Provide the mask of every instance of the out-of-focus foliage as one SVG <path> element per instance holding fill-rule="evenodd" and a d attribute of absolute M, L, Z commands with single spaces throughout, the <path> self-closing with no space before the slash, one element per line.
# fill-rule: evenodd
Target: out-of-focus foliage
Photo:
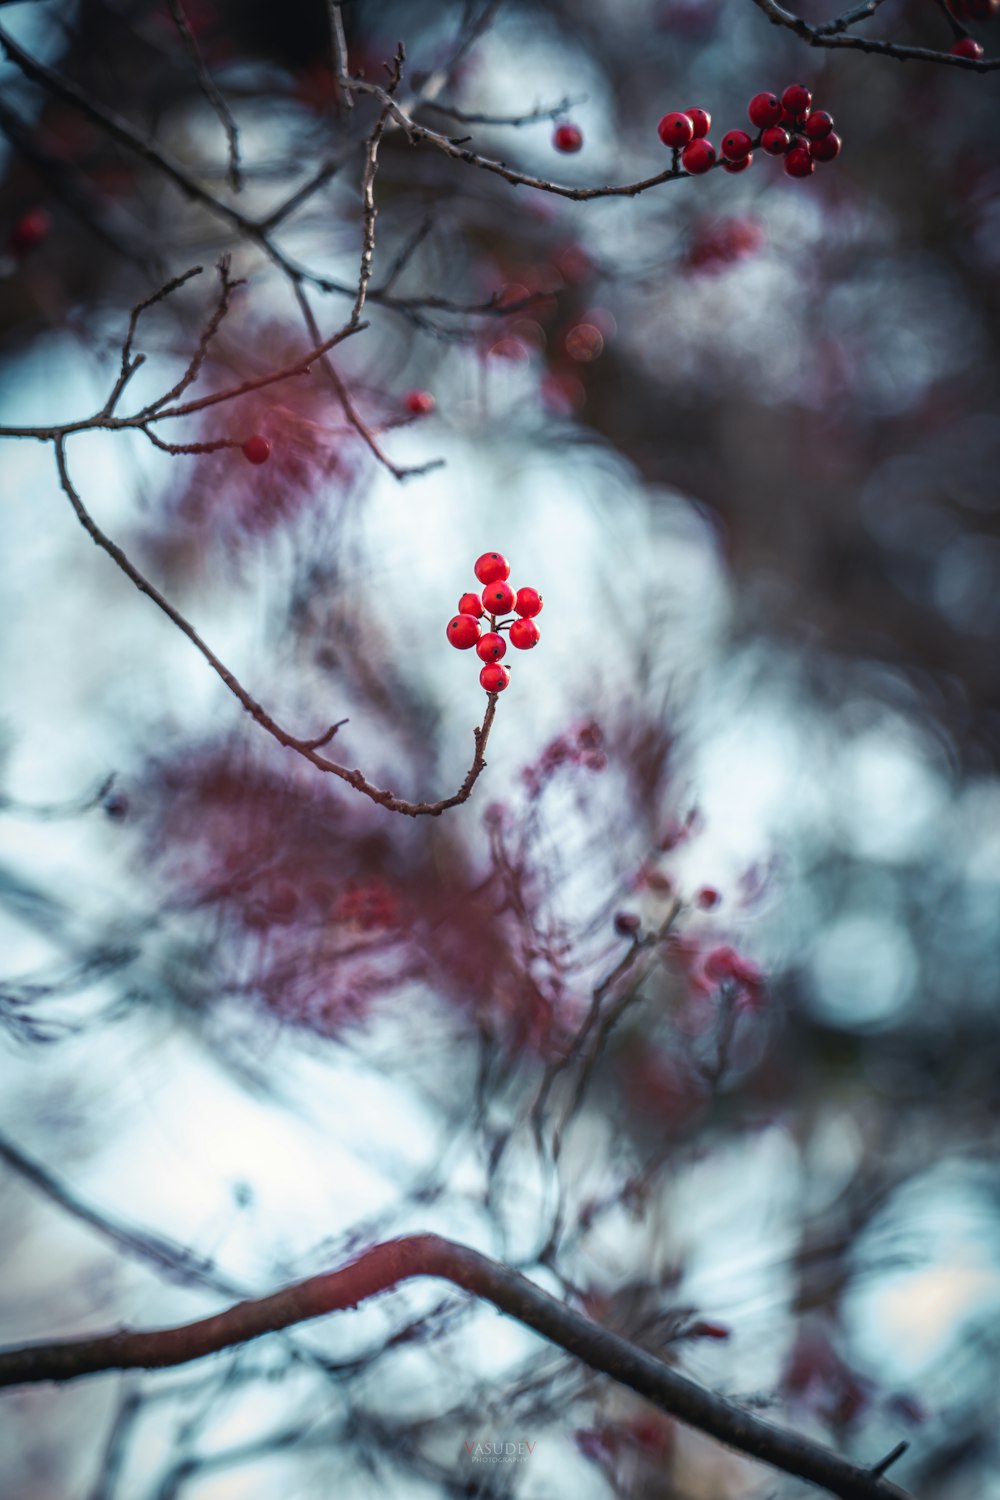
<path fill-rule="evenodd" d="M 304 736 L 340 719 L 335 756 L 406 796 L 445 795 L 462 781 L 484 699 L 468 657 L 449 650 L 443 630 L 479 552 L 499 546 L 545 595 L 539 648 L 518 658 L 473 799 L 437 819 L 401 819 L 314 770 L 269 740 L 75 524 L 43 445 L 2 444 L 4 657 L 0 974 L 5 1342 L 113 1325 L 168 1323 L 331 1264 L 376 1237 L 427 1227 L 479 1245 L 692 1373 L 872 1462 L 903 1437 L 913 1450 L 892 1472 L 919 1497 L 1000 1496 L 994 1398 L 1000 1348 L 1000 1189 L 995 1168 L 1000 960 L 1000 566 L 996 75 L 807 48 L 739 0 L 481 6 L 356 2 L 343 8 L 352 66 L 375 78 L 401 38 L 413 87 L 470 42 L 439 101 L 467 114 L 520 115 L 568 95 L 585 147 L 557 155 L 550 120 L 515 128 L 419 114 L 482 152 L 562 183 L 632 181 L 664 168 L 659 115 L 701 103 L 720 134 L 744 122 L 749 95 L 803 78 L 836 116 L 844 154 L 803 183 L 758 153 L 751 169 L 586 204 L 519 187 L 387 132 L 380 148 L 371 326 L 335 352 L 337 367 L 393 463 L 446 465 L 397 485 L 358 439 L 320 371 L 197 415 L 177 441 L 268 435 L 272 461 L 252 469 L 236 449 L 171 458 L 125 433 L 71 439 L 73 477 L 100 522 L 181 608 L 259 699 Z M 241 132 L 244 188 L 227 187 L 225 140 L 166 4 L 3 5 L 0 24 L 241 214 L 260 220 L 327 163 L 329 180 L 274 232 L 282 254 L 332 288 L 291 280 L 254 242 L 81 115 L 2 65 L 0 234 L 42 205 L 51 229 L 0 276 L 0 390 L 5 424 L 60 423 L 98 408 L 113 380 L 130 307 L 169 277 L 228 252 L 243 286 L 204 369 L 206 390 L 256 377 L 310 346 L 294 291 L 307 296 L 324 335 L 347 320 L 361 247 L 361 144 L 376 107 L 339 97 L 322 1 L 185 0 L 184 13 Z M 797 1487 L 734 1458 L 459 1296 L 424 1286 L 188 1371 L 4 1398 L 0 1434 L 11 1492 L 26 1497 L 357 1495 L 792 1496 Z M 147 316 L 134 400 L 154 400 L 186 365 L 211 301 L 205 275 Z M 896 40 L 948 47 L 938 8 L 892 0 L 868 24 Z M 537 1448 L 516 1466 L 475 1464 L 474 1443 L 529 1439 Z M 433 392 L 434 415 L 407 414 L 411 388 Z"/>

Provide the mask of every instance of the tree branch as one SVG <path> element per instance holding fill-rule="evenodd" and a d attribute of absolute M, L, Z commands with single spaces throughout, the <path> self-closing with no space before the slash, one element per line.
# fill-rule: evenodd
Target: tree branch
<path fill-rule="evenodd" d="M 263 1298 L 241 1302 L 220 1313 L 189 1324 L 148 1331 L 128 1330 L 0 1351 L 0 1387 L 53 1381 L 64 1382 L 108 1370 L 165 1368 L 183 1364 L 296 1324 L 353 1307 L 416 1276 L 439 1277 L 488 1302 L 593 1368 L 646 1397 L 671 1415 L 745 1454 L 847 1500 L 907 1500 L 906 1493 L 869 1468 L 860 1467 L 817 1442 L 781 1428 L 687 1378 L 659 1360 L 562 1303 L 513 1270 L 465 1246 L 434 1235 L 415 1235 L 376 1245 L 339 1270 L 305 1279 Z"/>

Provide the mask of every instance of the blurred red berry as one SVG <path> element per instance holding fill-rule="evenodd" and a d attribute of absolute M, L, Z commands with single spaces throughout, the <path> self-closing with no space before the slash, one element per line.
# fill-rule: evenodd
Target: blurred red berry
<path fill-rule="evenodd" d="M 753 155 L 750 153 L 741 159 L 735 161 L 724 159 L 721 164 L 724 171 L 730 174 L 738 174 L 749 168 L 753 160 Z"/>
<path fill-rule="evenodd" d="M 453 646 L 461 650 L 469 649 L 476 645 L 481 636 L 481 629 L 478 619 L 471 615 L 462 613 L 455 616 L 448 624 L 446 633 L 448 639 Z"/>
<path fill-rule="evenodd" d="M 842 145 L 841 137 L 832 131 L 818 140 L 810 141 L 809 153 L 813 160 L 825 163 L 833 160 L 839 155 Z"/>
<path fill-rule="evenodd" d="M 708 911 L 715 909 L 721 902 L 721 893 L 715 888 L 711 886 L 704 886 L 698 890 L 695 896 L 695 903 L 701 910 Z"/>
<path fill-rule="evenodd" d="M 509 634 L 512 645 L 517 649 L 524 650 L 533 648 L 538 642 L 540 638 L 540 630 L 534 620 L 529 618 L 520 618 L 512 623 Z"/>
<path fill-rule="evenodd" d="M 503 636 L 496 632 L 487 632 L 482 635 L 476 645 L 477 655 L 485 662 L 493 662 L 498 661 L 506 654 L 507 644 Z"/>
<path fill-rule="evenodd" d="M 731 1337 L 732 1329 L 726 1324 L 712 1320 L 697 1320 L 687 1331 L 687 1337 L 692 1338 L 708 1338 L 716 1340 L 726 1340 Z"/>
<path fill-rule="evenodd" d="M 781 118 L 782 108 L 781 102 L 775 94 L 766 92 L 755 94 L 748 106 L 748 116 L 752 124 L 761 130 L 776 125 Z"/>
<path fill-rule="evenodd" d="M 509 613 L 513 608 L 515 600 L 515 592 L 511 585 L 504 579 L 499 579 L 484 588 L 482 596 L 485 611 L 492 616 Z"/>
<path fill-rule="evenodd" d="M 708 111 L 695 107 L 684 111 L 691 122 L 693 129 L 693 135 L 695 139 L 706 137 L 711 126 L 711 117 Z"/>
<path fill-rule="evenodd" d="M 806 118 L 804 127 L 806 135 L 812 140 L 817 140 L 829 134 L 833 128 L 834 122 L 833 117 L 829 112 L 822 110 L 814 110 Z"/>
<path fill-rule="evenodd" d="M 701 175 L 709 171 L 715 163 L 716 157 L 715 149 L 709 141 L 696 137 L 683 151 L 681 155 L 681 161 L 685 170 L 692 175 Z"/>
<path fill-rule="evenodd" d="M 404 398 L 404 405 L 407 412 L 413 415 L 427 415 L 435 411 L 436 403 L 434 396 L 426 390 L 417 389 L 407 392 Z"/>
<path fill-rule="evenodd" d="M 50 230 L 51 222 L 48 214 L 43 208 L 34 208 L 23 213 L 13 226 L 10 239 L 11 249 L 15 256 L 23 256 L 33 249 L 46 238 Z"/>
<path fill-rule="evenodd" d="M 459 598 L 457 609 L 458 614 L 470 615 L 477 619 L 481 617 L 484 612 L 481 598 L 479 594 L 472 592 L 466 592 Z"/>
<path fill-rule="evenodd" d="M 729 161 L 734 163 L 743 161 L 750 155 L 753 143 L 751 138 L 745 131 L 737 129 L 728 132 L 723 137 L 721 143 L 721 154 Z"/>
<path fill-rule="evenodd" d="M 781 97 L 782 108 L 797 119 L 809 110 L 812 102 L 812 93 L 802 84 L 792 84 L 785 89 Z"/>
<path fill-rule="evenodd" d="M 518 615 L 527 618 L 532 618 L 541 612 L 543 605 L 543 599 L 538 591 L 529 587 L 522 587 L 516 592 L 515 610 Z"/>
<path fill-rule="evenodd" d="M 788 131 L 780 126 L 774 126 L 764 130 L 761 140 L 763 151 L 772 156 L 784 155 L 788 150 L 791 144 L 791 137 Z"/>
<path fill-rule="evenodd" d="M 510 564 L 503 555 L 496 552 L 490 552 L 480 556 L 474 566 L 474 571 L 477 578 L 482 584 L 489 584 L 499 580 L 504 580 L 508 578 L 510 573 Z"/>
<path fill-rule="evenodd" d="M 261 465 L 268 461 L 271 453 L 271 441 L 260 434 L 253 434 L 242 444 L 242 451 L 246 459 L 252 464 Z"/>
<path fill-rule="evenodd" d="M 808 149 L 802 145 L 794 145 L 784 157 L 784 169 L 787 175 L 796 178 L 803 178 L 811 175 L 815 167 L 815 163 Z M 818 141 L 814 146 L 822 144 Z"/>
<path fill-rule="evenodd" d="M 577 125 L 570 123 L 562 123 L 557 126 L 553 135 L 553 145 L 558 151 L 571 154 L 579 151 L 583 143 L 583 135 L 581 130 Z"/>
<path fill-rule="evenodd" d="M 694 138 L 694 125 L 689 115 L 676 111 L 667 114 L 659 121 L 658 134 L 662 144 L 671 148 L 682 148 Z"/>
<path fill-rule="evenodd" d="M 483 667 L 480 673 L 480 684 L 489 693 L 497 693 L 506 689 L 510 681 L 510 673 L 508 668 L 498 663 L 489 663 Z"/>
<path fill-rule="evenodd" d="M 613 921 L 614 929 L 619 935 L 626 936 L 634 935 L 640 930 L 641 922 L 637 914 L 622 910 L 615 913 Z"/>
<path fill-rule="evenodd" d="M 978 61 L 984 56 L 984 49 L 982 45 L 971 37 L 964 37 L 957 41 L 950 49 L 951 55 Z"/>

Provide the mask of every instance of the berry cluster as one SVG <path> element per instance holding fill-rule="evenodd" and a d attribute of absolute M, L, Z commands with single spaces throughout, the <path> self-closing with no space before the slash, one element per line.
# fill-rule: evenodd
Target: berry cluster
<path fill-rule="evenodd" d="M 456 649 L 465 650 L 475 647 L 478 656 L 485 664 L 480 671 L 480 683 L 487 692 L 493 694 L 505 690 L 510 680 L 510 670 L 499 663 L 507 651 L 507 643 L 501 632 L 506 631 L 513 646 L 521 650 L 532 649 L 538 642 L 541 634 L 534 618 L 543 610 L 542 596 L 534 588 L 524 587 L 515 591 L 509 582 L 510 564 L 499 552 L 488 552 L 479 557 L 473 570 L 482 587 L 481 592 L 465 592 L 458 602 L 458 612 L 449 622 L 446 633 L 449 641 Z M 484 633 L 481 620 L 489 618 L 489 630 Z"/>
<path fill-rule="evenodd" d="M 690 175 L 702 175 L 718 164 L 729 174 L 745 172 L 753 160 L 753 152 L 759 145 L 766 154 L 784 157 L 784 168 L 789 177 L 809 177 L 817 162 L 832 162 L 841 151 L 841 139 L 833 130 L 833 117 L 826 111 L 812 109 L 812 93 L 802 84 L 791 84 L 780 96 L 762 92 L 750 99 L 748 117 L 758 133 L 755 138 L 741 128 L 728 131 L 721 141 L 721 159 L 707 137 L 712 122 L 708 112 L 700 108 L 669 112 L 659 121 L 658 134 L 662 143 L 680 154 L 680 163 Z"/>

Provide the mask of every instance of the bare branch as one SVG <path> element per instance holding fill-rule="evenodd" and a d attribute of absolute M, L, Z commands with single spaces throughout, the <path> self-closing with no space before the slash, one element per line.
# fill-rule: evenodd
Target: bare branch
<path fill-rule="evenodd" d="M 907 1500 L 905 1492 L 869 1469 L 855 1465 L 819 1443 L 779 1427 L 685 1377 L 655 1357 L 564 1304 L 515 1271 L 463 1245 L 428 1233 L 374 1245 L 342 1269 L 294 1283 L 267 1297 L 242 1302 L 195 1323 L 148 1331 L 122 1331 L 0 1351 L 0 1387 L 53 1381 L 64 1382 L 108 1370 L 165 1368 L 183 1364 L 297 1324 L 353 1307 L 414 1277 L 429 1276 L 444 1279 L 493 1305 L 600 1372 L 635 1391 L 675 1417 L 743 1453 L 847 1500 Z"/>
<path fill-rule="evenodd" d="M 209 73 L 195 35 L 188 22 L 181 0 L 168 0 L 171 14 L 178 31 L 189 51 L 198 81 L 204 95 L 219 119 L 227 138 L 229 164 L 228 169 L 228 179 L 233 190 L 239 192 L 242 186 L 239 153 L 239 140 L 238 129 L 226 101 Z"/>
<path fill-rule="evenodd" d="M 146 595 L 187 637 L 256 722 L 281 745 L 294 751 L 319 769 L 337 777 L 388 810 L 411 816 L 439 816 L 446 810 L 467 801 L 486 763 L 485 750 L 495 715 L 497 694 L 489 694 L 482 725 L 474 729 L 475 751 L 473 761 L 459 790 L 451 796 L 434 801 L 412 801 L 376 786 L 358 769 L 340 765 L 319 754 L 314 747 L 315 741 L 294 736 L 277 723 L 243 686 L 232 671 L 220 660 L 180 611 L 142 574 L 125 553 L 95 522 L 72 483 L 67 466 L 64 434 L 54 438 L 57 467 L 61 485 L 81 524 L 98 547 L 105 551 L 140 591 Z M 329 738 L 329 731 L 320 741 Z"/>
<path fill-rule="evenodd" d="M 845 27 L 865 17 L 870 11 L 867 5 L 860 7 L 860 15 L 849 11 L 841 18 L 815 27 L 774 0 L 753 0 L 773 24 L 787 27 L 813 47 L 851 49 L 892 57 L 900 61 L 924 61 L 973 70 L 983 73 L 1000 68 L 1000 57 L 972 59 L 924 47 L 896 43 L 882 39 L 872 39 L 846 32 L 839 24 L 842 19 Z"/>

